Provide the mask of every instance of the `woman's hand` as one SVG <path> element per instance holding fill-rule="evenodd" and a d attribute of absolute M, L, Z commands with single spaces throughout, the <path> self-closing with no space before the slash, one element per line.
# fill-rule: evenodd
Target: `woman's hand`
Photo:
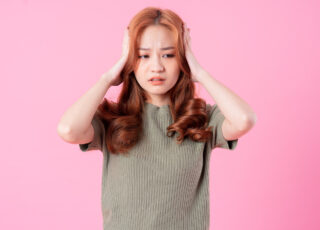
<path fill-rule="evenodd" d="M 183 24 L 184 28 L 184 39 L 185 51 L 185 55 L 189 65 L 191 73 L 192 80 L 195 82 L 199 82 L 198 78 L 197 80 L 197 75 L 202 68 L 198 62 L 197 61 L 191 50 L 191 40 L 190 33 L 189 35 L 190 30 L 185 23 Z"/>
<path fill-rule="evenodd" d="M 124 66 L 127 61 L 129 52 L 129 41 L 130 43 L 129 36 L 129 30 L 128 26 L 125 30 L 122 45 L 122 53 L 121 57 L 117 62 L 108 72 L 103 74 L 102 78 L 103 78 L 108 81 L 111 85 L 116 86 L 122 83 L 123 79 L 121 78 L 120 74 Z"/>

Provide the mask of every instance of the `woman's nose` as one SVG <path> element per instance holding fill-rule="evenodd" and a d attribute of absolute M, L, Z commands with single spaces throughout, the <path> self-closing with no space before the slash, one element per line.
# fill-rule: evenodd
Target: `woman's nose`
<path fill-rule="evenodd" d="M 154 57 L 152 60 L 151 66 L 152 64 L 152 70 L 155 71 L 162 71 L 164 68 L 159 57 Z"/>

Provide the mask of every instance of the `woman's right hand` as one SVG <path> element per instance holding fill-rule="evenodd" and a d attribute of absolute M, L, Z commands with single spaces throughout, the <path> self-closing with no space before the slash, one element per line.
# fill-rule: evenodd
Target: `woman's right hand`
<path fill-rule="evenodd" d="M 129 31 L 128 26 L 125 30 L 122 45 L 122 55 L 120 59 L 117 62 L 110 70 L 102 75 L 102 79 L 103 78 L 109 82 L 112 86 L 116 86 L 122 83 L 123 79 L 122 80 L 120 74 L 124 66 L 127 61 L 129 52 Z"/>

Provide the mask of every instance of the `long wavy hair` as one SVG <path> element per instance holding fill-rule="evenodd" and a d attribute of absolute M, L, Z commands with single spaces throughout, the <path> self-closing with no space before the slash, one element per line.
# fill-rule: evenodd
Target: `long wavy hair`
<path fill-rule="evenodd" d="M 211 127 L 207 127 L 208 123 L 208 115 L 206 109 L 206 102 L 200 98 L 195 98 L 195 87 L 185 55 L 183 22 L 179 16 L 171 10 L 152 7 L 147 7 L 140 11 L 133 17 L 128 26 L 130 39 L 128 59 L 120 74 L 124 84 L 118 97 L 117 103 L 109 101 L 105 98 L 98 108 L 96 114 L 103 122 L 106 130 L 105 134 L 107 148 L 110 153 L 117 154 L 121 153 L 124 154 L 138 142 L 143 131 L 142 116 L 144 109 L 144 103 L 147 98 L 146 93 L 137 81 L 134 72 L 135 67 L 138 61 L 138 47 L 142 32 L 147 27 L 151 25 L 162 25 L 169 29 L 173 34 L 175 39 L 176 55 L 180 68 L 180 72 L 179 77 L 174 87 L 169 90 L 170 100 L 169 106 L 171 115 L 173 119 L 173 123 L 167 127 L 167 136 L 172 137 L 176 131 L 179 135 L 176 139 L 177 144 L 182 143 L 184 139 L 188 137 L 194 141 L 206 142 L 212 135 Z"/>

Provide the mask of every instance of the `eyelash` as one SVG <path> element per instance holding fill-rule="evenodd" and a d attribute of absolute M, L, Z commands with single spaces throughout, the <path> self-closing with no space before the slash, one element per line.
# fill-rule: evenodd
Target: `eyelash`
<path fill-rule="evenodd" d="M 168 58 L 171 58 L 175 56 L 176 55 L 170 54 L 164 54 L 170 57 Z M 138 58 L 139 58 L 146 56 L 150 56 L 148 55 L 140 55 L 142 56 L 138 56 Z"/>

